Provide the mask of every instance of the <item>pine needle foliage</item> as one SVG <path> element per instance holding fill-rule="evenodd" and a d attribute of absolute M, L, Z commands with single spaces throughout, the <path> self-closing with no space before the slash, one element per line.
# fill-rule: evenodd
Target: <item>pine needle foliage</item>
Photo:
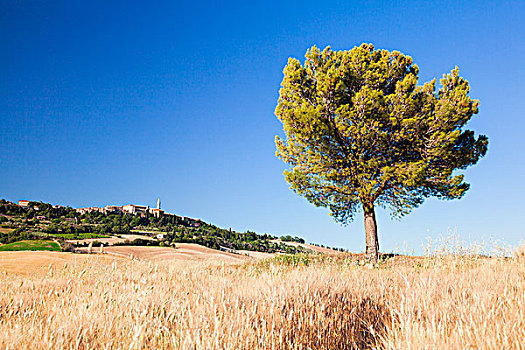
<path fill-rule="evenodd" d="M 365 215 L 372 216 L 375 229 L 374 207 L 379 206 L 389 208 L 393 216 L 401 217 L 422 203 L 425 198 L 433 196 L 443 199 L 460 199 L 469 188 L 462 174 L 453 173 L 476 163 L 487 152 L 488 138 L 482 134 L 476 138 L 473 131 L 464 129 L 465 124 L 478 112 L 478 100 L 469 98 L 469 82 L 461 77 L 457 67 L 440 79 L 441 87 L 436 91 L 436 80 L 418 86 L 418 66 L 412 62 L 412 58 L 397 51 L 378 50 L 371 44 L 363 44 L 348 51 L 333 51 L 329 46 L 322 51 L 315 46 L 307 51 L 304 66 L 296 58 L 290 58 L 285 68 L 277 107 L 275 113 L 284 126 L 285 139 L 276 136 L 277 156 L 290 166 L 284 174 L 292 189 L 315 205 L 328 208 L 336 221 L 346 224 L 354 218 L 356 212 L 362 209 Z"/>

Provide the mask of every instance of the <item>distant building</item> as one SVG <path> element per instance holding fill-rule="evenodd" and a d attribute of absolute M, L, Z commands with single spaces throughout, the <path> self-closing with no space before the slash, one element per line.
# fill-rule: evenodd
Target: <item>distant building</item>
<path fill-rule="evenodd" d="M 154 217 L 159 218 L 164 216 L 164 211 L 160 209 L 161 205 L 161 201 L 160 198 L 158 198 L 157 203 L 157 207 L 154 209 L 150 209 L 149 211 Z"/>
<path fill-rule="evenodd" d="M 109 213 L 121 213 L 122 211 L 122 207 L 118 206 L 111 205 L 107 205 L 105 208 L 106 212 Z"/>
<path fill-rule="evenodd" d="M 164 215 L 164 211 L 160 209 L 150 209 L 150 213 L 155 217 L 157 218 L 165 216 Z"/>
<path fill-rule="evenodd" d="M 89 208 L 76 208 L 75 211 L 80 214 L 82 215 L 87 213 Z"/>
<path fill-rule="evenodd" d="M 97 212 L 105 214 L 106 213 L 106 209 L 105 208 L 93 207 L 88 207 L 84 208 L 79 208 L 75 209 L 76 212 L 81 214 L 82 215 L 87 214 L 85 213 Z"/>
<path fill-rule="evenodd" d="M 151 208 L 148 206 L 130 204 L 122 206 L 108 205 L 104 208 L 93 207 L 79 208 L 75 209 L 77 213 L 84 214 L 94 212 L 98 212 L 106 214 L 111 213 L 123 213 L 133 215 L 137 215 L 144 217 L 148 214 L 154 216 L 152 217 L 160 218 L 164 217 L 175 218 L 178 222 L 182 221 L 186 224 L 190 226 L 197 227 L 201 226 L 202 222 L 200 219 L 196 219 L 185 217 L 178 216 L 174 214 L 168 213 L 161 209 L 161 201 L 159 197 L 157 200 L 157 208 Z M 30 201 L 24 201 L 28 204 Z"/>
<path fill-rule="evenodd" d="M 136 215 L 145 216 L 146 214 L 149 210 L 149 206 L 143 206 L 137 205 L 129 204 L 122 207 L 122 211 L 129 214 Z"/>
<path fill-rule="evenodd" d="M 18 203 L 19 206 L 24 207 L 29 207 L 29 205 L 30 201 L 26 200 L 20 200 Z"/>

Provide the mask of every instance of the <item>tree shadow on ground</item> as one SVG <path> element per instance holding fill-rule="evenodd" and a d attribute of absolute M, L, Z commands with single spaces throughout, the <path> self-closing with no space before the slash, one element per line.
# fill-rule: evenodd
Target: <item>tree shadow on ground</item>
<path fill-rule="evenodd" d="M 284 349 L 368 349 L 378 347 L 381 338 L 386 334 L 386 325 L 389 324 L 391 318 L 390 313 L 385 306 L 369 297 L 360 298 L 344 293 L 330 294 L 317 292 L 309 298 L 290 298 L 285 304 L 281 312 L 281 326 L 285 331 L 286 342 L 280 342 L 279 348 Z M 311 303 L 307 300 L 316 300 L 317 302 Z"/>

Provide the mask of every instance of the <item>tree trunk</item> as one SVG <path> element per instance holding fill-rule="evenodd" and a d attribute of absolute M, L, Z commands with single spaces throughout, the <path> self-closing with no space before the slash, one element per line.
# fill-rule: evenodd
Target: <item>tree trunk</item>
<path fill-rule="evenodd" d="M 378 262 L 379 244 L 377 232 L 377 228 L 375 215 L 374 204 L 368 205 L 363 205 L 365 226 L 366 238 L 366 251 L 365 255 L 367 262 L 376 264 Z"/>

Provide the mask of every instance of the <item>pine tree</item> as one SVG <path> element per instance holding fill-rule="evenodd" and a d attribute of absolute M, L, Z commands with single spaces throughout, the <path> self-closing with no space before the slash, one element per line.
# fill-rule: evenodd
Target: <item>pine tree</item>
<path fill-rule="evenodd" d="M 315 45 L 307 51 L 304 66 L 296 59 L 290 58 L 285 68 L 276 115 L 283 124 L 285 139 L 276 137 L 277 156 L 290 166 L 284 174 L 292 189 L 317 206 L 327 207 L 335 220 L 343 224 L 350 222 L 358 211 L 363 211 L 366 234 L 366 255 L 370 262 L 377 262 L 379 247 L 375 211 L 376 206 L 389 208 L 393 216 L 401 217 L 422 203 L 425 198 L 433 196 L 443 199 L 460 199 L 469 188 L 462 175 L 453 173 L 476 163 L 487 152 L 488 138 L 482 134 L 476 138 L 473 131 L 462 129 L 478 110 L 479 101 L 469 98 L 469 83 L 460 76 L 457 67 L 441 79 L 441 88 L 436 92 L 436 79 L 418 87 L 418 68 L 410 57 L 395 51 L 377 50 L 370 44 L 363 44 L 348 51 L 332 51 L 329 46 L 321 52 Z"/>

